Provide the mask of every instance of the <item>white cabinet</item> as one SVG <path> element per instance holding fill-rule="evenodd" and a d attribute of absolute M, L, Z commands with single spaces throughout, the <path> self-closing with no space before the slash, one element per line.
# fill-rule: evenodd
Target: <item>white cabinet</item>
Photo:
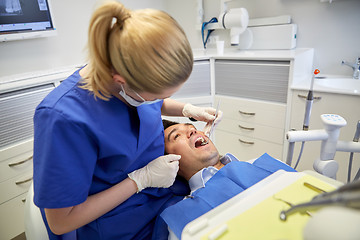
<path fill-rule="evenodd" d="M 32 140 L 26 141 L 8 148 L 4 148 L 0 150 L 1 161 L 0 162 L 0 239 L 11 239 L 24 232 L 24 201 L 32 180 L 32 151 L 33 143 Z"/>
<path fill-rule="evenodd" d="M 59 74 L 23 77 L 23 79 L 12 79 L 7 82 L 1 81 L 0 88 L 0 240 L 6 240 L 11 239 L 23 233 L 24 231 L 24 203 L 27 192 L 32 182 L 33 168 L 33 163 L 32 159 L 33 151 L 33 117 L 35 108 L 48 93 L 62 80 L 71 73 L 63 73 Z"/>
<path fill-rule="evenodd" d="M 275 158 L 282 159 L 286 117 L 286 107 L 290 68 L 290 61 L 235 61 L 221 60 L 215 62 L 216 93 L 215 104 L 220 100 L 220 108 L 223 112 L 223 119 L 216 129 L 216 144 L 221 154 L 228 152 L 235 154 L 241 160 L 248 160 L 257 158 L 264 153 L 267 153 Z"/>
<path fill-rule="evenodd" d="M 346 141 L 352 141 L 354 135 L 357 122 L 360 120 L 360 96 L 352 95 L 346 95 L 321 92 L 315 92 L 313 97 L 319 97 L 322 99 L 314 100 L 310 121 L 310 130 L 319 129 L 323 129 L 323 125 L 320 119 L 320 114 L 331 113 L 337 114 L 346 119 L 347 123 L 345 127 L 341 128 L 339 140 Z M 305 109 L 305 100 L 303 96 L 307 95 L 306 91 L 295 90 L 293 93 L 291 109 L 291 120 L 290 127 L 301 131 L 303 122 Z M 315 159 L 319 158 L 321 141 L 315 142 L 306 142 L 304 148 L 302 156 L 299 164 L 297 170 L 304 170 L 313 168 L 312 166 Z M 349 157 L 350 153 L 340 152 L 336 152 L 335 159 L 339 164 L 339 170 L 337 176 L 337 180 L 344 182 L 347 182 L 347 177 Z M 354 154 L 352 173 L 352 180 L 360 166 L 360 154 Z M 296 162 L 298 156 L 300 143 L 298 143 L 294 152 L 293 163 Z"/>
<path fill-rule="evenodd" d="M 263 101 L 254 100 L 241 98 L 237 98 L 217 95 L 214 102 L 220 101 L 221 109 L 223 112 L 223 119 L 216 129 L 216 145 L 220 153 L 224 154 L 228 152 L 232 153 L 240 159 L 245 161 L 259 157 L 265 152 L 276 158 L 281 159 L 283 150 L 284 129 L 286 106 L 283 104 L 271 103 Z"/>

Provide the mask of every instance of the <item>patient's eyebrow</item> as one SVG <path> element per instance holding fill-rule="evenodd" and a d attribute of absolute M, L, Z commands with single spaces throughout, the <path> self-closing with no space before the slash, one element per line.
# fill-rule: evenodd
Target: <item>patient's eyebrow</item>
<path fill-rule="evenodd" d="M 170 138 L 172 134 L 178 130 L 178 128 L 173 128 L 175 129 L 172 129 L 168 135 L 168 141 L 170 141 Z M 195 126 L 193 124 L 189 123 L 185 123 L 186 126 L 193 126 L 195 129 Z"/>
<path fill-rule="evenodd" d="M 170 141 L 170 138 L 172 134 L 178 130 L 178 128 L 173 128 L 175 129 L 172 129 L 168 135 L 168 141 Z"/>

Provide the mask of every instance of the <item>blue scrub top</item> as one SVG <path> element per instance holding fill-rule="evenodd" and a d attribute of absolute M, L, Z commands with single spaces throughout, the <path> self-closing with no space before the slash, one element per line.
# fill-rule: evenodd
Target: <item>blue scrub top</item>
<path fill-rule="evenodd" d="M 89 91 L 79 87 L 80 75 L 77 71 L 55 89 L 40 103 L 35 112 L 34 121 L 34 203 L 41 208 L 60 208 L 73 206 L 84 202 L 88 196 L 102 191 L 118 183 L 127 178 L 127 174 L 146 165 L 151 161 L 164 154 L 164 134 L 161 119 L 161 111 L 162 101 L 149 105 L 143 105 L 137 108 L 128 107 L 125 103 L 114 97 L 107 101 L 96 99 Z M 160 188 L 148 188 L 134 195 L 117 207 L 100 218 L 77 230 L 77 239 L 145 239 L 151 237 L 153 223 L 158 213 L 162 211 L 167 202 L 173 201 L 174 192 L 170 189 Z M 52 239 L 58 239 L 54 235 L 50 234 Z"/>

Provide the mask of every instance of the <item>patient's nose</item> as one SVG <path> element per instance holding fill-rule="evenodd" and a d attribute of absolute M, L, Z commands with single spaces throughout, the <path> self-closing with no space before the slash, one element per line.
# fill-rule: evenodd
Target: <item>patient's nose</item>
<path fill-rule="evenodd" d="M 190 138 L 194 133 L 195 135 L 197 131 L 195 130 L 197 129 L 192 128 L 190 130 L 189 128 L 188 134 L 188 138 Z"/>

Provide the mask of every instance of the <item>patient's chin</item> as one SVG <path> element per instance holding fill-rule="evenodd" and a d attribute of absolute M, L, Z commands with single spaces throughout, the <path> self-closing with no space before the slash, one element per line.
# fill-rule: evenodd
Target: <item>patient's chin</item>
<path fill-rule="evenodd" d="M 202 160 L 209 166 L 216 164 L 219 161 L 220 157 L 218 152 L 217 151 L 213 151 L 208 154 L 210 155 L 207 155 L 205 159 Z"/>

